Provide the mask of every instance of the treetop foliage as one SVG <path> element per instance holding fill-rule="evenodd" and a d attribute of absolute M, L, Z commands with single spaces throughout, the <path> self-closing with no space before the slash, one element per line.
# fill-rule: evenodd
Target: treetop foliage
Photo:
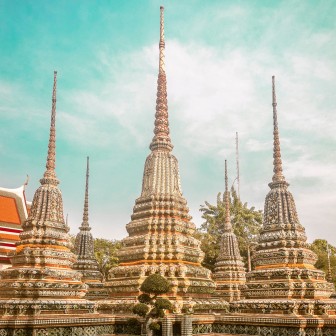
<path fill-rule="evenodd" d="M 310 247 L 317 255 L 318 259 L 315 265 L 316 267 L 317 268 L 323 270 L 327 275 L 328 271 L 328 252 L 327 241 L 322 239 L 317 239 L 316 238 L 310 246 Z M 332 281 L 336 286 L 336 247 L 332 245 L 329 244 L 329 255 L 331 269 Z"/>

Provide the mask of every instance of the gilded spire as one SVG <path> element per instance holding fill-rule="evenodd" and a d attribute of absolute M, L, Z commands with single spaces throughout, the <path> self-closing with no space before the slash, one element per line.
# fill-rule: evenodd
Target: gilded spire
<path fill-rule="evenodd" d="M 87 157 L 87 161 L 86 178 L 85 196 L 84 205 L 83 216 L 82 227 L 85 227 L 90 229 L 88 219 L 89 221 L 88 206 L 88 196 L 89 178 L 89 157 Z"/>
<path fill-rule="evenodd" d="M 46 166 L 46 170 L 42 179 L 40 180 L 41 184 L 51 184 L 56 185 L 59 183 L 56 176 L 55 170 L 56 148 L 56 130 L 55 126 L 56 118 L 56 101 L 57 79 L 57 71 L 54 71 L 54 80 L 52 96 L 52 103 L 51 118 L 50 131 L 48 148 L 48 152 Z"/>
<path fill-rule="evenodd" d="M 231 231 L 232 229 L 232 227 L 230 217 L 230 197 L 228 189 L 228 183 L 227 164 L 227 160 L 225 160 L 225 214 L 224 231 Z"/>
<path fill-rule="evenodd" d="M 272 180 L 272 181 L 276 183 L 285 181 L 285 177 L 283 176 L 282 169 L 282 165 L 281 154 L 280 145 L 279 134 L 277 116 L 277 106 L 275 88 L 275 76 L 272 76 L 272 95 L 273 117 L 273 135 L 274 139 L 273 146 L 273 154 L 274 162 L 273 160 L 274 170 L 273 168 L 274 174 Z"/>
<path fill-rule="evenodd" d="M 167 86 L 165 68 L 165 57 L 164 53 L 165 51 L 164 28 L 164 8 L 162 5 L 160 8 L 160 31 L 159 54 L 159 71 L 157 85 L 157 95 L 156 106 L 154 136 L 150 145 L 150 150 L 160 150 L 171 151 L 173 147 L 170 140 L 169 131 L 168 111 L 167 94 Z"/>

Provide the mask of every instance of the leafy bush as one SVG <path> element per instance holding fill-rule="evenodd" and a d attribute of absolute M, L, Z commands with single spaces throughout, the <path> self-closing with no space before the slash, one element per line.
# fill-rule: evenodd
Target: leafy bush
<path fill-rule="evenodd" d="M 160 275 L 158 274 L 152 274 L 145 279 L 140 288 L 141 291 L 147 293 L 153 293 L 157 295 L 160 294 L 167 293 L 170 289 L 171 285 L 169 281 Z"/>
<path fill-rule="evenodd" d="M 149 329 L 155 331 L 161 330 L 159 329 L 161 328 L 159 323 L 155 322 L 153 322 L 149 324 Z"/>
<path fill-rule="evenodd" d="M 167 299 L 162 298 L 158 298 L 155 303 L 155 307 L 159 309 L 172 309 L 172 305 L 170 301 Z"/>
<path fill-rule="evenodd" d="M 142 317 L 145 317 L 149 310 L 149 308 L 146 304 L 142 303 L 139 303 L 135 305 L 132 310 L 134 314 L 138 315 Z"/>
<path fill-rule="evenodd" d="M 171 309 L 172 305 L 168 299 L 157 297 L 159 294 L 163 294 L 169 292 L 171 286 L 170 282 L 159 274 L 154 274 L 147 277 L 142 284 L 140 288 L 143 293 L 139 295 L 137 299 L 139 303 L 135 304 L 133 308 L 133 313 L 144 318 L 142 325 L 143 330 L 148 328 L 153 331 L 157 331 L 161 329 L 160 324 L 155 321 L 159 318 L 164 318 L 166 309 Z"/>
<path fill-rule="evenodd" d="M 141 331 L 141 324 L 139 320 L 135 318 L 129 318 L 127 321 L 127 330 L 129 334 L 134 335 L 139 335 L 139 334 Z"/>
<path fill-rule="evenodd" d="M 149 294 L 143 293 L 144 294 L 140 294 L 138 297 L 138 301 L 141 303 L 147 303 L 147 304 L 151 302 L 151 298 Z"/>
<path fill-rule="evenodd" d="M 130 318 L 127 320 L 127 324 L 131 326 L 141 325 L 140 324 L 140 323 L 138 319 L 136 318 Z"/>

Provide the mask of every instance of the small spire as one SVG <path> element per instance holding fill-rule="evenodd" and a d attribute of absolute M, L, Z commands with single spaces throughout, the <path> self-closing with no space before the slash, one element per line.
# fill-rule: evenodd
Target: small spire
<path fill-rule="evenodd" d="M 283 176 L 282 169 L 282 165 L 281 154 L 280 145 L 279 134 L 277 116 L 277 106 L 275 88 L 275 76 L 272 76 L 272 95 L 273 117 L 273 135 L 274 139 L 273 146 L 273 154 L 274 162 L 273 160 L 274 170 L 273 168 L 274 174 L 272 180 L 274 182 L 281 182 L 285 181 L 285 177 Z"/>
<path fill-rule="evenodd" d="M 54 78 L 52 98 L 51 122 L 50 127 L 50 132 L 48 148 L 48 152 L 46 166 L 46 170 L 42 179 L 40 180 L 41 184 L 50 184 L 57 185 L 58 181 L 56 177 L 55 169 L 56 149 L 56 129 L 55 125 L 56 117 L 56 101 L 57 79 L 57 71 L 54 71 Z"/>
<path fill-rule="evenodd" d="M 89 157 L 87 157 L 87 161 L 86 178 L 85 197 L 84 203 L 83 218 L 82 224 L 81 227 L 84 227 L 89 228 L 89 222 L 88 199 L 89 178 Z"/>
<path fill-rule="evenodd" d="M 225 160 L 225 214 L 224 231 L 231 231 L 232 229 L 232 227 L 230 217 L 230 197 L 228 189 L 228 181 L 227 164 L 227 160 Z"/>
<path fill-rule="evenodd" d="M 173 147 L 170 140 L 169 131 L 168 111 L 167 92 L 167 85 L 165 69 L 165 57 L 164 53 L 165 51 L 164 28 L 164 8 L 162 5 L 160 8 L 160 31 L 159 54 L 159 71 L 157 85 L 157 95 L 156 106 L 154 136 L 150 145 L 150 149 L 153 151 L 158 149 L 162 150 L 171 151 Z"/>

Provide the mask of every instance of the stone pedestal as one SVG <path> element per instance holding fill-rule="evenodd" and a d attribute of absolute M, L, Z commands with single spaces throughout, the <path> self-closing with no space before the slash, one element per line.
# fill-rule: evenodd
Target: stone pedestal
<path fill-rule="evenodd" d="M 167 316 L 163 319 L 162 324 L 162 336 L 173 336 L 172 322 L 172 318 L 168 316 Z"/>
<path fill-rule="evenodd" d="M 181 329 L 182 333 L 180 334 L 183 336 L 192 336 L 193 332 L 192 331 L 192 315 L 184 315 L 182 318 Z"/>

